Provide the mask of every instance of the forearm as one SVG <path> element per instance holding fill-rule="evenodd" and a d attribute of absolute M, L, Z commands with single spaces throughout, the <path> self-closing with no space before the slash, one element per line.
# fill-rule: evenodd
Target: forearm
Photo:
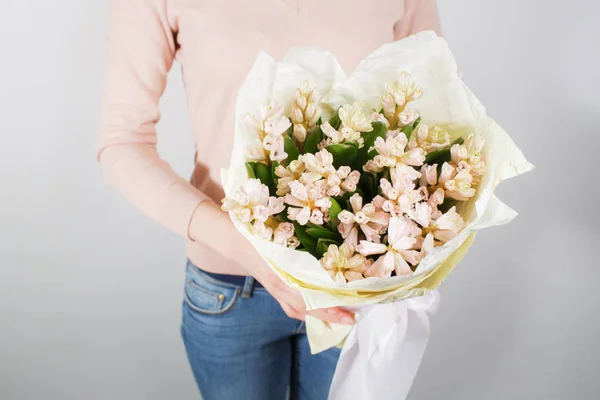
<path fill-rule="evenodd" d="M 243 259 L 243 266 L 248 267 L 251 269 L 258 264 L 263 264 L 265 263 L 250 243 L 235 227 L 227 212 L 222 211 L 219 205 L 212 201 L 204 201 L 196 209 L 190 222 L 189 235 L 191 239 L 208 247 L 215 251 L 230 261 L 238 263 Z M 255 275 L 256 271 L 250 271 L 251 274 Z"/>

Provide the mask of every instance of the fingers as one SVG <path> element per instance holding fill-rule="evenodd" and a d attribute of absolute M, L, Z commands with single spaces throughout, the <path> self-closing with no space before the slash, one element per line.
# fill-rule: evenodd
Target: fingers
<path fill-rule="evenodd" d="M 411 22 L 409 18 L 406 16 L 400 20 L 395 23 L 393 29 L 393 36 L 396 41 L 404 38 L 408 36 L 409 36 L 411 26 Z"/>
<path fill-rule="evenodd" d="M 314 310 L 307 313 L 312 316 L 328 322 L 350 325 L 354 323 L 354 317 L 352 313 L 348 311 L 342 309 L 338 307 L 331 308 Z"/>

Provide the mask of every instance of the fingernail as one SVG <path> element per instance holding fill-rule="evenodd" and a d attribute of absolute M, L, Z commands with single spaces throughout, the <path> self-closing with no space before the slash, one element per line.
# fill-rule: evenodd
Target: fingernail
<path fill-rule="evenodd" d="M 341 321 L 342 321 L 343 324 L 352 324 L 354 322 L 352 318 L 347 316 L 345 317 L 343 317 Z"/>

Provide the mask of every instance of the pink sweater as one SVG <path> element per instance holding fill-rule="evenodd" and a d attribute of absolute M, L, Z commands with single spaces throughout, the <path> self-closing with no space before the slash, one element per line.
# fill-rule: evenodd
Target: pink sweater
<path fill-rule="evenodd" d="M 98 153 L 105 180 L 143 212 L 171 230 L 186 237 L 189 223 L 198 204 L 206 200 L 220 202 L 223 197 L 219 176 L 220 170 L 228 164 L 232 145 L 234 125 L 234 107 L 237 91 L 261 49 L 278 59 L 293 45 L 316 46 L 333 52 L 348 75 L 364 57 L 381 45 L 394 39 L 393 32 L 395 22 L 402 17 L 406 2 L 407 12 L 420 8 L 413 20 L 425 29 L 439 29 L 434 0 L 122 0 L 110 0 L 110 24 Z M 196 152 L 194 173 L 190 181 L 178 176 L 156 151 L 156 124 L 160 117 L 158 102 L 165 88 L 167 74 L 176 58 L 182 68 Z M 239 265 L 224 265 L 230 262 L 209 248 L 188 240 L 188 256 L 195 265 L 222 265 L 224 271 L 240 270 Z"/>

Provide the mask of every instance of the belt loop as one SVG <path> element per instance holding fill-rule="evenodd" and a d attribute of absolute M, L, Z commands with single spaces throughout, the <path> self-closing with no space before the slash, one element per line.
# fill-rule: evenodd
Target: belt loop
<path fill-rule="evenodd" d="M 242 298 L 251 298 L 252 296 L 255 284 L 255 279 L 251 276 L 247 276 L 245 280 L 245 281 L 242 293 Z"/>

